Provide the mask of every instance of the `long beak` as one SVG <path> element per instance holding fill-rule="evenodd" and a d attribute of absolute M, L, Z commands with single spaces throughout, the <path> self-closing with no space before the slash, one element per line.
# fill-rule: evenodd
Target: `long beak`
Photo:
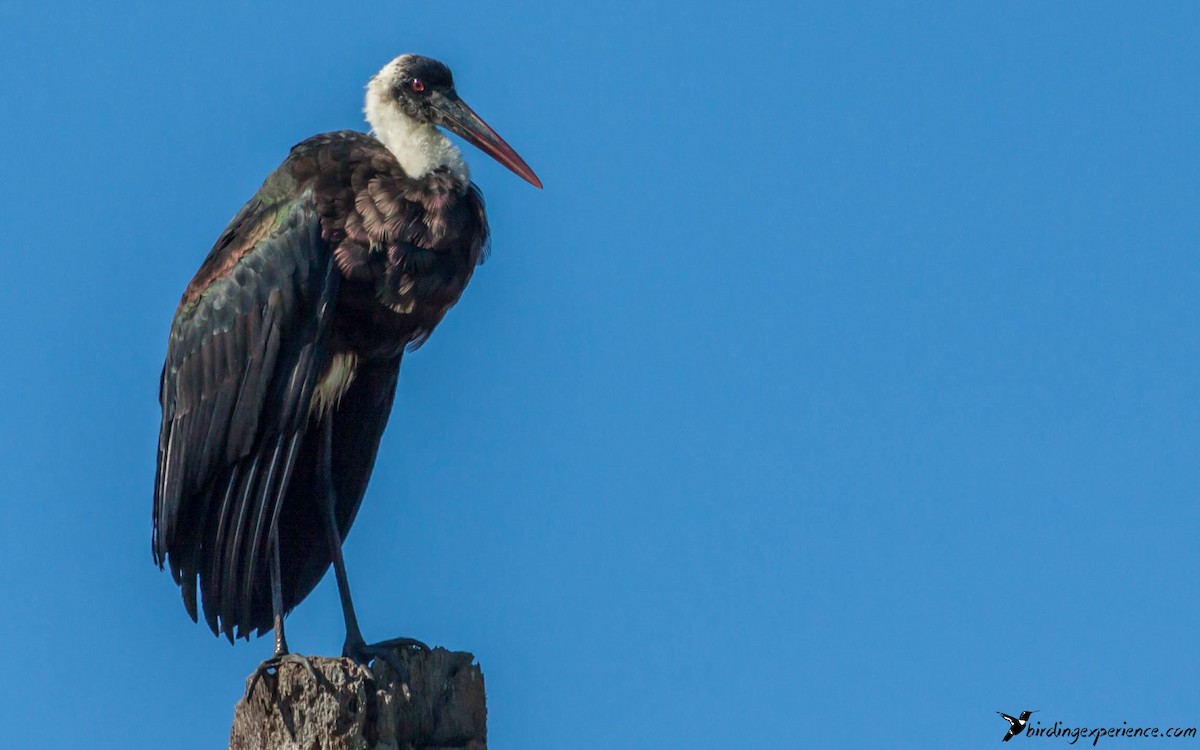
<path fill-rule="evenodd" d="M 443 116 L 443 125 L 492 157 L 518 175 L 539 189 L 543 187 L 541 181 L 527 164 L 507 143 L 452 91 L 444 93 L 436 92 L 431 98 L 431 103 Z"/>

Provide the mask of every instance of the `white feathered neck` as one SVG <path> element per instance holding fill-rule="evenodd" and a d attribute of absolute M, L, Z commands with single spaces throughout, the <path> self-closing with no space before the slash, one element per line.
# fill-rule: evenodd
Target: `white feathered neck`
<path fill-rule="evenodd" d="M 440 167 L 446 167 L 461 180 L 464 186 L 470 183 L 469 169 L 459 149 L 441 132 L 431 124 L 418 122 L 404 112 L 391 95 L 391 91 L 398 73 L 400 57 L 382 69 L 368 84 L 364 112 L 373 134 L 391 151 L 409 177 L 419 178 Z"/>

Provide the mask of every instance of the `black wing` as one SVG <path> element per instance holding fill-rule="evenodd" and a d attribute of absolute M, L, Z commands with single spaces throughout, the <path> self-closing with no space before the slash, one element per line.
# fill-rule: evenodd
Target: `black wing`
<path fill-rule="evenodd" d="M 340 276 L 321 232 L 321 222 L 309 192 L 290 200 L 268 203 L 256 196 L 226 229 L 190 287 L 173 322 L 160 390 L 163 418 L 160 435 L 154 509 L 153 553 L 157 565 L 169 564 L 191 618 L 197 619 L 197 582 L 209 628 L 231 638 L 269 627 L 260 614 L 269 610 L 267 536 L 276 523 L 303 439 L 314 385 L 327 362 L 326 349 Z"/>
<path fill-rule="evenodd" d="M 330 414 L 332 421 L 332 472 L 336 496 L 335 514 L 341 539 L 346 538 L 360 506 L 374 465 L 381 438 L 390 414 L 395 393 L 401 356 L 383 360 L 366 360 L 359 363 L 353 381 Z M 326 497 L 323 490 L 324 482 L 318 475 L 318 450 L 324 426 L 314 421 L 308 435 L 301 446 L 285 506 L 279 520 L 283 603 L 285 612 L 303 600 L 319 582 L 333 561 L 326 531 Z M 263 613 L 269 617 L 270 611 L 266 606 Z"/>

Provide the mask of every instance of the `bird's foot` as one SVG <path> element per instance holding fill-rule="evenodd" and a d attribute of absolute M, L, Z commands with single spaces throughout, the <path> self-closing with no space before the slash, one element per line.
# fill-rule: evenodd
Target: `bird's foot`
<path fill-rule="evenodd" d="M 278 675 L 279 667 L 286 663 L 300 664 L 306 669 L 315 683 L 320 684 L 322 680 L 307 657 L 292 653 L 276 654 L 276 655 L 260 663 L 250 678 L 245 692 L 244 699 L 248 699 L 252 694 L 259 680 L 267 674 Z"/>
<path fill-rule="evenodd" d="M 395 638 L 367 645 L 360 637 L 356 639 L 348 637 L 343 648 L 343 656 L 351 659 L 363 667 L 370 677 L 375 680 L 375 675 L 371 672 L 370 663 L 376 660 L 383 660 L 397 675 L 402 694 L 406 700 L 410 699 L 409 673 L 400 656 L 402 650 L 429 651 L 429 647 L 421 641 L 410 638 Z"/>

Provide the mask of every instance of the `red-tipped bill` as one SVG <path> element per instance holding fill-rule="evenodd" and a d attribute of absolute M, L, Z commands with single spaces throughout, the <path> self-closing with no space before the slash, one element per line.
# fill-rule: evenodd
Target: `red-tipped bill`
<path fill-rule="evenodd" d="M 492 157 L 518 175 L 539 189 L 544 186 L 533 171 L 513 149 L 465 103 L 451 91 L 445 94 L 434 94 L 431 103 L 443 116 L 443 125 Z"/>

